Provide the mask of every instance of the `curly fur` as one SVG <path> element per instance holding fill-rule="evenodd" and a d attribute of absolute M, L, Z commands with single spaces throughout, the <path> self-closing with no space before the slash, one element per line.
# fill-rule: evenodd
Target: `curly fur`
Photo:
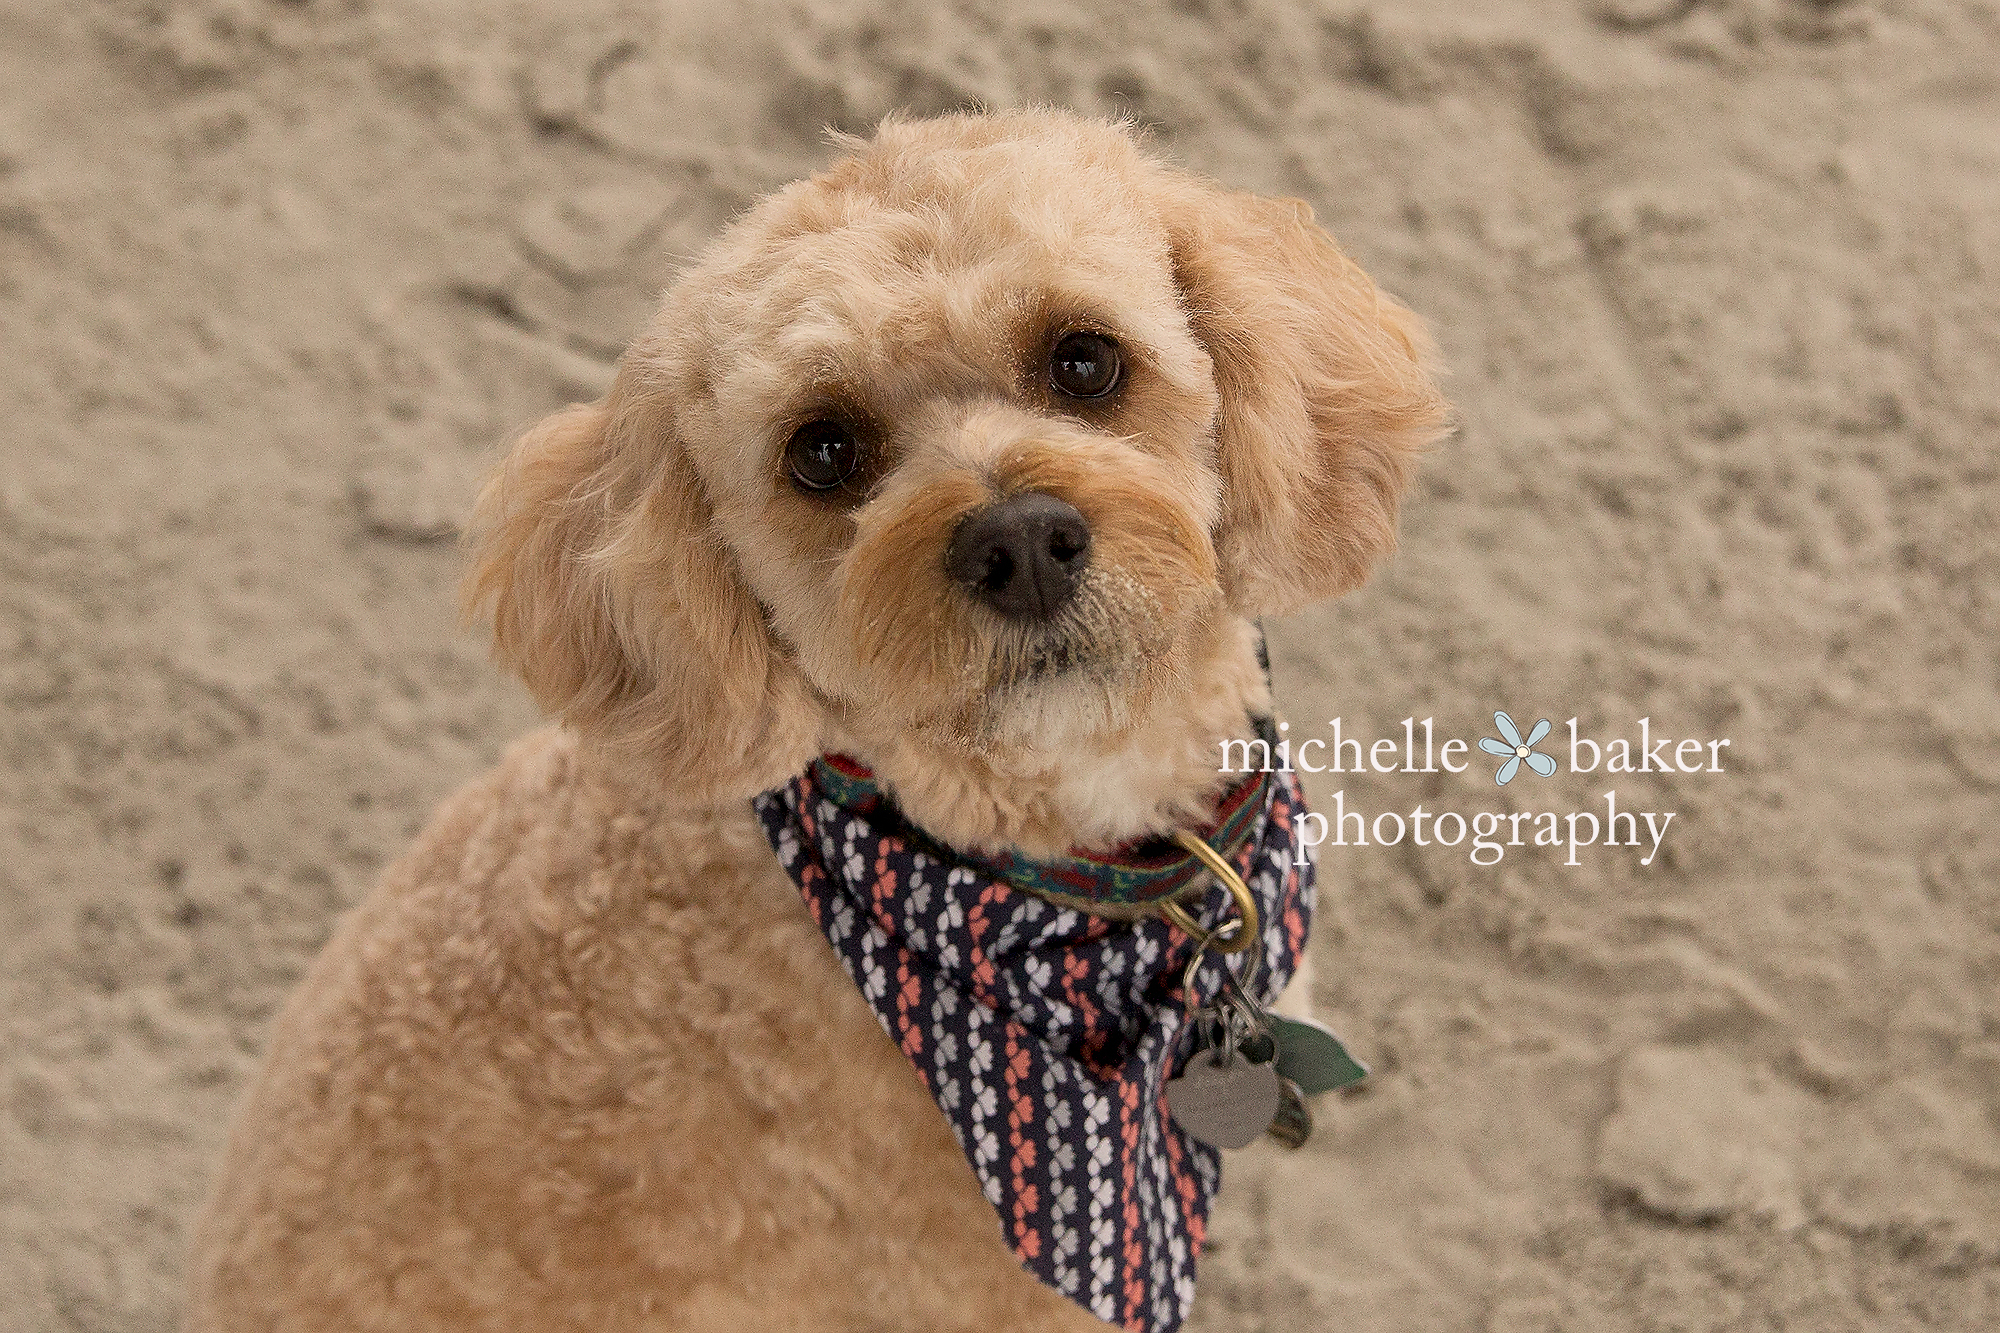
<path fill-rule="evenodd" d="M 493 775 L 451 800 L 328 946 L 280 1019 L 197 1244 L 190 1330 L 1084 1328 L 1096 1321 L 1020 1272 L 943 1119 L 838 965 L 766 846 L 743 800 L 831 747 L 861 756 L 934 835 L 966 847 L 1102 847 L 1203 817 L 1219 785 L 1216 744 L 1268 705 L 1249 620 L 1353 588 L 1392 543 L 1397 498 L 1413 460 L 1445 422 L 1419 325 L 1338 252 L 1303 205 L 1230 193 L 1151 159 L 1122 127 L 1046 111 L 888 123 L 823 173 L 776 193 L 734 224 L 671 290 L 601 403 L 567 408 L 525 434 L 483 497 L 467 603 L 490 614 L 499 651 L 560 723 L 520 742 Z M 1033 630 L 997 618 L 944 577 L 942 552 L 965 514 L 1016 490 L 1044 490 L 1077 506 L 1094 532 L 1089 576 L 1058 623 Z M 783 444 L 796 425 L 832 411 L 857 424 L 868 450 L 865 485 L 843 501 L 799 493 L 785 478 Z M 1128 359 L 1127 385 L 1106 405 L 1057 401 L 1040 374 L 1052 337 L 1073 326 L 1113 333 Z"/>

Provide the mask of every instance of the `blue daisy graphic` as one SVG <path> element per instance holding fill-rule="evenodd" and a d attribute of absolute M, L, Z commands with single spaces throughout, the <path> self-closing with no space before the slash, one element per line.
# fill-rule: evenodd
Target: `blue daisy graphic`
<path fill-rule="evenodd" d="M 1480 748 L 1491 755 L 1506 756 L 1496 775 L 1496 785 L 1505 785 L 1513 778 L 1524 761 L 1538 774 L 1545 777 L 1552 776 L 1557 766 L 1555 759 L 1547 755 L 1534 751 L 1533 747 L 1549 732 L 1551 723 L 1546 719 L 1539 720 L 1524 741 L 1516 725 L 1505 711 L 1495 711 L 1494 720 L 1505 741 L 1482 737 L 1478 743 Z"/>

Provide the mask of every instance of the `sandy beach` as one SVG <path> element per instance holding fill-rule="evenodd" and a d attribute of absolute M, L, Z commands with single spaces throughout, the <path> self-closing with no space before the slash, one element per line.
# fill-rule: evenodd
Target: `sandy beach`
<path fill-rule="evenodd" d="M 1376 1075 L 1323 1105 L 1311 1143 L 1231 1155 L 1192 1330 L 1350 1333 L 1985 1330 L 2000 1326 L 2000 9 L 1976 0 L 1593 0 L 975 5 L 259 0 L 0 1 L 0 1331 L 162 1333 L 176 1326 L 187 1237 L 275 1011 L 331 929 L 448 793 L 487 767 L 536 714 L 457 615 L 458 530 L 510 434 L 561 403 L 596 396 L 674 269 L 751 199 L 830 160 L 824 127 L 863 131 L 888 111 L 1049 102 L 1140 121 L 1164 154 L 1239 187 L 1304 198 L 1356 259 L 1431 324 L 1460 424 L 1418 473 L 1396 557 L 1359 593 L 1268 628 L 1290 739 L 1360 740 L 1305 784 L 1330 833 L 1321 850 L 1314 1003 Z M 1543 738 L 1558 770 L 1495 782 L 1496 710 Z"/>

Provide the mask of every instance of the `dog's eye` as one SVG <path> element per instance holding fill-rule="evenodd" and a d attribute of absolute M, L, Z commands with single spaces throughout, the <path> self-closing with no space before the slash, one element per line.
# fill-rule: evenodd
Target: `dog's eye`
<path fill-rule="evenodd" d="M 842 422 L 822 419 L 806 423 L 793 433 L 787 447 L 787 462 L 792 479 L 802 489 L 818 492 L 839 488 L 853 476 L 860 462 L 861 448 L 852 430 Z"/>
<path fill-rule="evenodd" d="M 1072 332 L 1059 339 L 1053 350 L 1050 363 L 1050 379 L 1053 386 L 1065 395 L 1078 398 L 1098 398 L 1109 394 L 1119 383 L 1121 371 L 1121 361 L 1117 344 L 1110 338 L 1091 332 Z"/>

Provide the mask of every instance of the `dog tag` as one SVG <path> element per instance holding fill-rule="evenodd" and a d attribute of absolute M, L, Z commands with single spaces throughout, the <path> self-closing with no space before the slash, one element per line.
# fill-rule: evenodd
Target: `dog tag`
<path fill-rule="evenodd" d="M 1298 1149 L 1309 1139 L 1313 1128 L 1313 1118 L 1299 1085 L 1290 1079 L 1280 1076 L 1281 1101 L 1268 1127 L 1268 1133 L 1288 1149 Z"/>
<path fill-rule="evenodd" d="M 1279 1109 L 1282 1095 L 1279 1077 L 1272 1063 L 1253 1063 L 1239 1051 L 1222 1052 L 1205 1050 L 1197 1052 L 1181 1075 L 1166 1084 L 1166 1098 L 1173 1119 L 1192 1137 L 1217 1148 L 1238 1149 L 1247 1146 L 1269 1127 Z M 1214 1059 L 1217 1054 L 1224 1054 L 1220 1064 Z"/>
<path fill-rule="evenodd" d="M 1335 1034 L 1325 1026 L 1311 1020 L 1272 1015 L 1270 1020 L 1277 1047 L 1275 1069 L 1282 1077 L 1294 1083 L 1305 1096 L 1317 1095 L 1356 1083 L 1368 1076 L 1368 1068 L 1352 1057 Z"/>

